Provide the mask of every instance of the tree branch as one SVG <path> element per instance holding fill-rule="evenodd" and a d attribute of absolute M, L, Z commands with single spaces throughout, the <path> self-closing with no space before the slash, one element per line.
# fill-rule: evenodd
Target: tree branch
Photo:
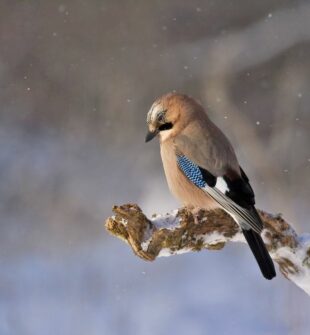
<path fill-rule="evenodd" d="M 230 216 L 220 209 L 211 211 L 200 210 L 196 217 L 186 208 L 179 209 L 165 215 L 153 215 L 152 219 L 148 219 L 136 204 L 127 204 L 122 206 L 114 206 L 113 211 L 116 215 L 106 220 L 105 227 L 111 234 L 123 240 L 129 244 L 136 255 L 145 260 L 152 261 L 158 257 L 167 256 L 205 249 L 216 250 L 222 249 L 226 242 L 246 242 L 240 229 Z M 292 227 L 279 215 L 272 215 L 265 212 L 259 211 L 264 223 L 264 230 L 262 235 L 271 256 L 278 265 L 283 275 L 310 295 L 310 234 L 298 236 Z"/>

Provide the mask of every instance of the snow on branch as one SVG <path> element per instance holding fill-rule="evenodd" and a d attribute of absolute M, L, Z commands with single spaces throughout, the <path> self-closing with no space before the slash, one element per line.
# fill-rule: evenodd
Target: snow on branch
<path fill-rule="evenodd" d="M 164 215 L 153 215 L 152 219 L 147 218 L 139 207 L 134 204 L 127 204 L 122 206 L 114 206 L 113 211 L 115 215 L 106 220 L 105 227 L 111 234 L 123 240 L 129 244 L 136 255 L 145 260 L 152 261 L 158 257 L 169 256 L 194 251 L 199 251 L 203 249 L 218 250 L 222 249 L 228 241 L 245 243 L 243 235 L 236 223 L 221 209 L 210 211 L 201 210 L 195 217 L 186 207 Z M 310 235 L 306 234 L 298 236 L 292 227 L 279 215 L 275 216 L 259 210 L 264 223 L 263 238 L 274 261 L 278 263 L 279 268 L 283 275 L 310 295 Z"/>

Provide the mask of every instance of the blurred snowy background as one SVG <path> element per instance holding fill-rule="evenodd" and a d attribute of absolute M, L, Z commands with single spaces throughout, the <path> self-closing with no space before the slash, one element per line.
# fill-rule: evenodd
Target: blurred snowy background
<path fill-rule="evenodd" d="M 204 252 L 162 259 L 150 264 L 138 259 L 123 243 L 108 235 L 103 228 L 104 219 L 111 214 L 112 205 L 136 201 L 147 213 L 167 211 L 178 206 L 169 194 L 163 174 L 157 143 L 144 144 L 146 114 L 154 99 L 165 92 L 175 90 L 193 95 L 207 107 L 212 118 L 229 136 L 256 191 L 258 207 L 276 213 L 280 212 L 301 232 L 309 232 L 310 168 L 310 2 L 293 0 L 238 0 L 104 1 L 100 0 L 50 1 L 0 0 L 0 230 L 0 335 L 7 335 L 81 335 L 246 334 L 310 334 L 310 298 L 280 275 L 270 283 L 264 280 L 248 248 L 243 245 L 230 245 L 220 252 Z"/>

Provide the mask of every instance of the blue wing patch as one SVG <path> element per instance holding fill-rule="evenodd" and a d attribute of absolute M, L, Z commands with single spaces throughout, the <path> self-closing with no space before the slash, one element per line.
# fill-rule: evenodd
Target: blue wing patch
<path fill-rule="evenodd" d="M 244 208 L 241 203 L 236 201 L 230 189 L 230 187 L 224 177 L 215 177 L 194 163 L 184 155 L 177 155 L 177 162 L 178 166 L 188 179 L 194 184 L 205 192 L 227 212 L 235 218 L 236 222 L 246 229 L 250 228 L 260 234 L 262 230 L 263 226 L 262 222 L 254 207 Z"/>
<path fill-rule="evenodd" d="M 200 188 L 204 188 L 206 186 L 206 182 L 204 180 L 203 175 L 198 165 L 197 165 L 190 160 L 185 156 L 181 155 L 183 156 L 177 156 L 177 162 L 179 167 L 188 179 L 198 187 Z"/>

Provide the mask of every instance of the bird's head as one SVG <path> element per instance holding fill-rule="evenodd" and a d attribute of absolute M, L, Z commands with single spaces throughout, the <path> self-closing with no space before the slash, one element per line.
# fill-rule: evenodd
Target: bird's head
<path fill-rule="evenodd" d="M 145 141 L 148 142 L 158 135 L 159 135 L 161 142 L 174 137 L 180 133 L 189 123 L 198 112 L 202 110 L 202 107 L 193 99 L 185 95 L 176 93 L 169 93 L 157 99 L 151 107 L 147 115 L 147 120 L 148 132 Z"/>

